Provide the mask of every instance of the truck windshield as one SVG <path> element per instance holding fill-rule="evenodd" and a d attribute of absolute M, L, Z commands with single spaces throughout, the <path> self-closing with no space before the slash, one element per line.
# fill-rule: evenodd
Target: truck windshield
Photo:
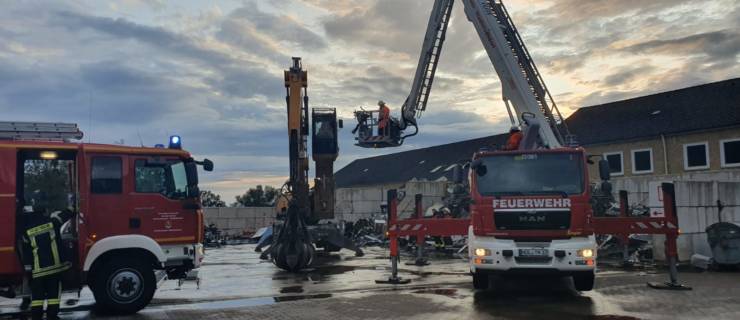
<path fill-rule="evenodd" d="M 578 194 L 584 192 L 583 163 L 581 155 L 569 153 L 530 153 L 532 154 L 500 155 L 482 158 L 482 164 L 486 166 L 485 174 L 477 177 L 478 192 L 483 196 L 510 195 L 559 194 L 561 195 Z"/>
<path fill-rule="evenodd" d="M 167 165 L 159 163 L 148 163 L 144 160 L 137 160 L 135 164 L 136 174 L 136 192 L 141 193 L 160 193 L 169 198 L 178 199 L 187 197 L 188 185 L 187 175 L 185 166 L 182 161 L 177 161 L 171 162 Z"/>

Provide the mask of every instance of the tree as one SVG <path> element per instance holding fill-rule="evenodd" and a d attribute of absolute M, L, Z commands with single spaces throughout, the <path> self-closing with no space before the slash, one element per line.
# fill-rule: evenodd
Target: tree
<path fill-rule="evenodd" d="M 209 190 L 202 190 L 200 194 L 201 198 L 201 203 L 203 207 L 226 207 L 226 205 L 225 201 L 221 200 L 221 199 L 220 195 L 216 194 Z"/>
<path fill-rule="evenodd" d="M 274 205 L 274 202 L 278 195 L 279 190 L 271 186 L 267 186 L 257 185 L 257 186 L 248 190 L 242 195 L 237 195 L 235 198 L 236 202 L 231 205 L 234 207 L 263 207 L 270 206 Z"/>

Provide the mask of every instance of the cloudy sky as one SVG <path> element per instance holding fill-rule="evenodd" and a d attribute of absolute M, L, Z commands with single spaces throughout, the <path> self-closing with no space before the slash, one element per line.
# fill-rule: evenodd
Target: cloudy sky
<path fill-rule="evenodd" d="M 457 0 L 427 113 L 420 119 L 422 134 L 407 141 L 404 147 L 391 150 L 367 150 L 352 146 L 352 111 L 360 106 L 373 106 L 380 98 L 390 103 L 395 116 L 409 90 L 432 0 L 378 0 L 146 1 L 142 0 L 82 1 L 3 1 L 0 16 L 0 106 L 3 120 L 77 122 L 86 134 L 85 141 L 151 145 L 164 142 L 169 134 L 182 134 L 185 147 L 200 158 L 207 157 L 216 162 L 216 172 L 202 175 L 202 184 L 231 202 L 235 195 L 256 184 L 281 185 L 287 174 L 287 139 L 282 70 L 291 65 L 290 56 L 301 56 L 309 73 L 309 94 L 312 106 L 336 107 L 349 128 L 343 130 L 337 169 L 359 157 L 502 133 L 508 127 L 499 82 L 470 23 L 465 19 L 461 2 Z M 564 114 L 568 115 L 580 107 L 740 76 L 740 3 L 736 0 L 692 1 L 688 0 L 622 1 L 588 0 L 510 0 L 505 2 L 533 57 Z"/>

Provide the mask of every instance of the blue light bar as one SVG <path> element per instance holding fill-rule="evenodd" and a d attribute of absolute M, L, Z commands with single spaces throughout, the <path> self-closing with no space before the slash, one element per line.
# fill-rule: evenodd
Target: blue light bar
<path fill-rule="evenodd" d="M 181 137 L 177 135 L 172 135 L 174 136 L 170 136 L 169 143 L 169 148 L 172 149 L 181 149 Z"/>

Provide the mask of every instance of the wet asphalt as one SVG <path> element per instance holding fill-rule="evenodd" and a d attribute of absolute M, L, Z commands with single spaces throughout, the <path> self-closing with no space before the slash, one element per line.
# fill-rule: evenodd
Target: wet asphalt
<path fill-rule="evenodd" d="M 647 288 L 646 281 L 667 281 L 667 276 L 663 271 L 650 268 L 627 271 L 600 265 L 594 291 L 577 293 L 568 278 L 506 277 L 497 279 L 492 290 L 477 292 L 473 290 L 466 262 L 456 257 L 433 258 L 431 265 L 420 267 L 401 264 L 400 275 L 412 281 L 406 285 L 378 285 L 375 280 L 388 278 L 390 266 L 386 248 L 365 248 L 366 256 L 356 258 L 351 251 L 321 256 L 312 269 L 296 274 L 281 271 L 268 262 L 260 260 L 252 245 L 238 245 L 208 250 L 206 260 L 200 272 L 200 287 L 190 280 L 179 287 L 176 281 L 163 282 L 149 307 L 132 316 L 113 316 L 96 313 L 91 293 L 86 288 L 80 296 L 65 294 L 61 319 L 332 319 L 652 319 L 740 319 L 740 272 L 683 272 L 678 276 L 680 281 L 694 288 L 690 291 L 664 291 Z M 16 307 L 20 300 L 0 299 L 0 319 L 17 319 L 21 317 Z"/>

